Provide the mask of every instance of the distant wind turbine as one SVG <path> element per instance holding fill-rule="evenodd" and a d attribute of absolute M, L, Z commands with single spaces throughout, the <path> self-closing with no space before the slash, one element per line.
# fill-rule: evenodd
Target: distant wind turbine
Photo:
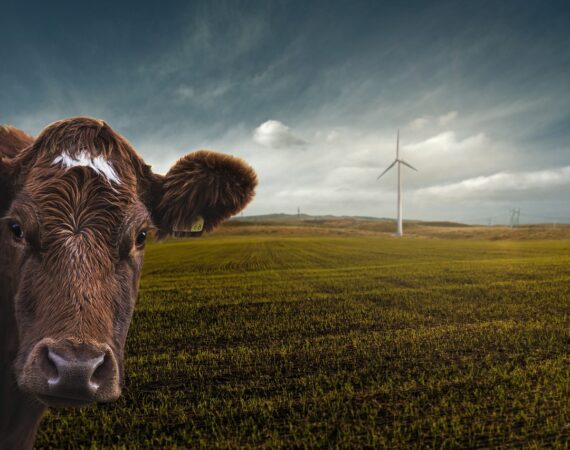
<path fill-rule="evenodd" d="M 396 154 L 396 158 L 391 165 L 380 174 L 377 178 L 378 181 L 381 177 L 385 174 L 393 167 L 397 164 L 398 174 L 397 178 L 398 184 L 397 207 L 397 225 L 396 236 L 403 236 L 402 213 L 402 205 L 401 182 L 401 166 L 402 164 L 416 171 L 418 170 L 408 163 L 403 160 L 399 158 L 399 130 L 398 128 L 397 137 Z"/>

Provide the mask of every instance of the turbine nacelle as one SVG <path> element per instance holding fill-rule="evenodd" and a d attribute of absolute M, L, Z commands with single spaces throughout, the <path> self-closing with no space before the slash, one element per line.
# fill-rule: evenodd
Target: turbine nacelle
<path fill-rule="evenodd" d="M 379 179 L 385 174 L 393 167 L 398 163 L 402 164 L 406 166 L 415 171 L 418 171 L 418 169 L 417 169 L 410 164 L 405 161 L 400 159 L 395 159 L 392 164 L 380 174 L 377 178 L 377 180 Z"/>

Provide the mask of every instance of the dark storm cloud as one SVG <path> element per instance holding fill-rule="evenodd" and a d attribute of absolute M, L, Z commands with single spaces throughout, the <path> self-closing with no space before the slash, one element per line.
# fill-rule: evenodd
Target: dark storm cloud
<path fill-rule="evenodd" d="M 353 1 L 101 2 L 81 4 L 67 1 L 5 4 L 0 19 L 1 58 L 0 85 L 0 121 L 14 124 L 34 133 L 53 120 L 74 115 L 94 115 L 105 119 L 128 138 L 161 171 L 182 153 L 197 147 L 214 147 L 248 157 L 261 172 L 262 186 L 250 212 L 270 212 L 274 209 L 295 210 L 301 200 L 308 211 L 376 215 L 390 215 L 393 209 L 391 180 L 376 184 L 374 174 L 392 159 L 394 129 L 403 127 L 403 150 L 420 164 L 420 173 L 409 179 L 407 211 L 417 217 L 446 217 L 463 198 L 475 215 L 528 199 L 528 189 L 540 190 L 540 183 L 526 189 L 510 188 L 517 173 L 525 180 L 564 174 L 558 170 L 569 165 L 570 72 L 569 7 L 562 1 L 510 1 L 377 2 Z M 486 187 L 504 182 L 501 204 L 483 188 L 463 194 L 477 177 L 487 177 Z M 558 182 L 550 208 L 567 209 L 566 194 L 568 186 Z M 440 171 L 431 163 L 441 156 Z M 524 205 L 543 211 L 545 205 Z"/>

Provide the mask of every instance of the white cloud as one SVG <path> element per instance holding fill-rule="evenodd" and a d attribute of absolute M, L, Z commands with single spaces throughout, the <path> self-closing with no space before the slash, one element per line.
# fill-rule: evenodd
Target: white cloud
<path fill-rule="evenodd" d="M 285 125 L 281 122 L 276 120 L 268 120 L 257 127 L 254 131 L 253 136 L 253 140 L 260 145 L 271 148 L 281 148 L 304 147 L 307 143 L 302 139 L 293 134 L 289 127 Z"/>
<path fill-rule="evenodd" d="M 513 162 L 513 149 L 499 142 L 493 141 L 483 132 L 461 137 L 455 131 L 447 131 L 432 136 L 425 139 L 407 144 L 404 140 L 401 152 L 401 157 L 420 171 L 411 177 L 409 185 L 416 188 L 447 183 L 478 176 L 482 174 L 497 173 L 514 167 Z"/>
<path fill-rule="evenodd" d="M 194 106 L 203 107 L 207 107 L 218 106 L 222 98 L 230 92 L 232 88 L 232 84 L 228 82 L 229 83 L 219 83 L 200 90 L 195 89 L 193 86 L 185 85 L 181 85 L 173 91 L 177 100 L 193 104 Z"/>
<path fill-rule="evenodd" d="M 458 138 L 455 132 L 451 131 L 446 131 L 419 142 L 406 145 L 405 149 L 413 151 L 420 155 L 429 154 L 430 157 L 435 156 L 442 156 L 447 153 L 463 153 L 475 149 L 479 149 L 489 144 L 489 141 L 483 132 L 466 138 L 462 140 Z"/>
<path fill-rule="evenodd" d="M 340 136 L 340 134 L 338 131 L 334 130 L 331 131 L 326 134 L 326 141 L 329 142 L 333 142 L 337 140 Z"/>
<path fill-rule="evenodd" d="M 437 117 L 431 116 L 425 116 L 419 117 L 415 119 L 408 123 L 407 128 L 417 131 L 423 129 L 429 125 L 440 126 L 444 126 L 448 125 L 455 120 L 458 116 L 458 111 L 450 111 L 447 113 Z"/>
<path fill-rule="evenodd" d="M 182 99 L 190 99 L 194 98 L 196 94 L 194 88 L 190 86 L 183 85 L 178 87 L 175 92 L 178 97 Z"/>
<path fill-rule="evenodd" d="M 439 117 L 438 120 L 439 125 L 446 125 L 450 123 L 456 119 L 458 115 L 458 111 L 451 111 Z"/>
<path fill-rule="evenodd" d="M 339 130 L 335 129 L 320 129 L 314 132 L 315 140 L 333 143 L 341 140 L 343 134 Z"/>
<path fill-rule="evenodd" d="M 420 117 L 415 119 L 408 124 L 408 127 L 414 130 L 419 130 L 423 128 L 427 125 L 429 124 L 430 120 L 428 117 Z"/>
<path fill-rule="evenodd" d="M 541 190 L 566 186 L 570 186 L 570 166 L 566 166 L 562 168 L 523 172 L 500 172 L 492 175 L 469 178 L 456 183 L 437 185 L 425 188 L 419 189 L 416 194 L 438 197 L 464 198 L 491 195 L 503 192 Z"/>

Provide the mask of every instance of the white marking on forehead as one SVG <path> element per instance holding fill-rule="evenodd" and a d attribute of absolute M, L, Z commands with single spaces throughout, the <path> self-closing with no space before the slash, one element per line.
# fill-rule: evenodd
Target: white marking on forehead
<path fill-rule="evenodd" d="M 109 181 L 120 185 L 121 181 L 110 162 L 100 155 L 94 158 L 85 150 L 81 150 L 78 155 L 72 156 L 66 151 L 63 151 L 60 156 L 56 157 L 51 165 L 61 164 L 64 168 L 70 168 L 78 166 L 90 167 L 92 169 L 98 174 L 104 176 Z"/>

